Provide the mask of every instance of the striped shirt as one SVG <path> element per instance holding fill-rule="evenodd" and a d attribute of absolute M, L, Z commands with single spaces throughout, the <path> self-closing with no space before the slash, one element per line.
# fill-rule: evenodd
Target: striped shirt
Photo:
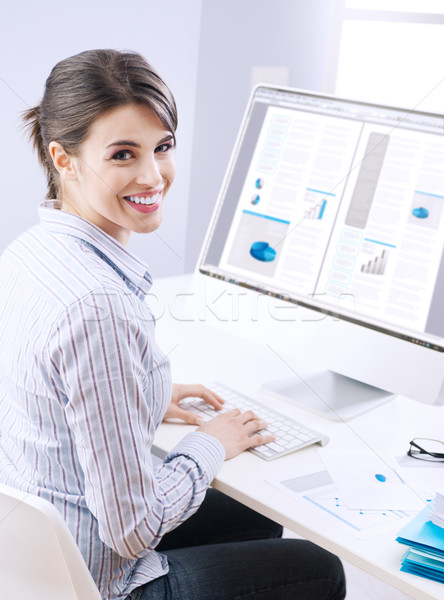
<path fill-rule="evenodd" d="M 144 299 L 152 283 L 146 267 L 124 247 L 91 223 L 75 215 L 61 211 L 55 201 L 40 206 L 40 223 L 23 234 L 6 249 L 0 259 L 0 482 L 48 499 L 60 510 L 77 542 L 103 598 L 113 600 L 124 598 L 135 588 L 166 573 L 168 569 L 167 558 L 154 550 L 161 537 L 195 512 L 224 458 L 224 451 L 217 439 L 202 432 L 189 433 L 169 454 L 161 465 L 153 466 L 151 450 L 154 436 L 170 401 L 172 386 L 168 359 L 157 346 L 154 337 L 154 319 Z"/>

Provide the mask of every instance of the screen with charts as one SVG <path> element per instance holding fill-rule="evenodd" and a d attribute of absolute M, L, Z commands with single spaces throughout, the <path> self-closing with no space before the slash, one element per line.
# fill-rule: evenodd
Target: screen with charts
<path fill-rule="evenodd" d="M 328 313 L 344 306 L 342 318 L 442 352 L 444 289 L 444 116 L 373 105 L 293 90 L 259 86 L 252 95 L 198 267 L 201 273 Z M 347 303 L 339 300 L 352 299 L 353 310 L 347 310 Z"/>

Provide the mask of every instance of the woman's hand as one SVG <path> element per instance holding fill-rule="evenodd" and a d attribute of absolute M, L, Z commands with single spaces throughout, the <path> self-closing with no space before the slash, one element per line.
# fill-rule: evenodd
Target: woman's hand
<path fill-rule="evenodd" d="M 199 415 L 183 409 L 178 406 L 180 401 L 188 397 L 195 397 L 200 398 L 212 406 L 217 410 L 221 409 L 224 403 L 223 399 L 215 393 L 202 385 L 186 384 L 173 384 L 173 389 L 171 401 L 163 420 L 171 419 L 173 418 L 183 420 L 186 424 L 201 425 L 204 419 Z"/>
<path fill-rule="evenodd" d="M 188 397 L 199 397 L 219 411 L 225 402 L 218 394 L 201 385 L 174 384 L 170 404 L 163 419 L 179 419 L 189 424 L 200 425 L 198 430 L 206 433 L 218 439 L 224 447 L 227 459 L 232 458 L 249 448 L 274 441 L 275 436 L 270 434 L 257 433 L 267 427 L 267 423 L 260 419 L 251 411 L 242 412 L 238 409 L 234 409 L 228 412 L 219 415 L 204 423 L 202 416 L 183 409 L 178 406 L 181 400 Z"/>
<path fill-rule="evenodd" d="M 219 415 L 200 426 L 198 430 L 213 436 L 219 440 L 224 447 L 227 459 L 233 458 L 248 448 L 271 442 L 275 440 L 275 436 L 267 433 L 257 433 L 267 427 L 267 423 L 260 419 L 251 411 L 246 411 L 242 413 L 239 409 L 234 409 L 230 411 Z"/>

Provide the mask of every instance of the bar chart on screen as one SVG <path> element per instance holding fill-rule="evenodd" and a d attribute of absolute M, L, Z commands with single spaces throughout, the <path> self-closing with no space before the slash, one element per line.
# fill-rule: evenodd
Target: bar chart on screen
<path fill-rule="evenodd" d="M 364 273 L 376 275 L 382 275 L 384 274 L 388 259 L 388 251 L 384 249 L 379 256 L 377 256 L 370 260 L 365 264 L 361 265 L 361 272 Z"/>

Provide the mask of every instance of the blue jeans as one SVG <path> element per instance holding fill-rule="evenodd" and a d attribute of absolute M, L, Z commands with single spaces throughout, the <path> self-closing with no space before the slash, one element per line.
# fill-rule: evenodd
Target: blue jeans
<path fill-rule="evenodd" d="M 204 502 L 198 512 L 175 530 L 165 535 L 156 550 L 168 556 L 169 573 L 142 586 L 132 592 L 127 600 L 291 600 L 342 600 L 345 596 L 345 580 L 342 564 L 336 556 L 305 540 L 293 539 L 281 539 L 282 529 L 279 525 L 210 487 Z"/>

